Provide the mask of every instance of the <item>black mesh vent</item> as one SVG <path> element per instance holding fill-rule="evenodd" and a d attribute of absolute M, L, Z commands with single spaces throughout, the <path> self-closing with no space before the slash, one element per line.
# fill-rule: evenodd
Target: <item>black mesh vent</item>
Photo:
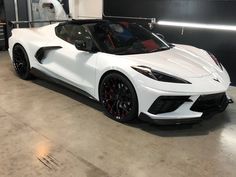
<path fill-rule="evenodd" d="M 192 111 L 201 112 L 205 113 L 217 111 L 224 111 L 228 104 L 229 103 L 227 97 L 225 93 L 218 93 L 220 94 L 203 95 L 198 98 L 198 99 L 191 108 Z"/>
<path fill-rule="evenodd" d="M 180 107 L 184 102 L 189 101 L 189 96 L 161 96 L 157 98 L 149 109 L 148 112 L 152 114 L 157 114 L 170 112 L 174 111 Z"/>

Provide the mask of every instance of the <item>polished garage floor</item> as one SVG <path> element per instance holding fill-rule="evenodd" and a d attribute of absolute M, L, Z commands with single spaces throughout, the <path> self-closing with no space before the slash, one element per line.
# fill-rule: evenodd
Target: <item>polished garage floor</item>
<path fill-rule="evenodd" d="M 171 177 L 236 177 L 236 105 L 232 104 L 228 107 L 227 111 L 193 126 L 189 125 L 169 126 L 160 126 L 152 125 L 142 122 L 138 122 L 127 125 L 121 124 L 107 118 L 103 113 L 99 104 L 75 93 L 55 85 L 40 80 L 28 81 L 21 80 L 16 77 L 10 64 L 8 54 L 2 52 L 0 55 L 0 177 L 39 177 L 43 176 L 58 177 Z M 231 87 L 230 93 L 236 100 L 236 89 Z"/>

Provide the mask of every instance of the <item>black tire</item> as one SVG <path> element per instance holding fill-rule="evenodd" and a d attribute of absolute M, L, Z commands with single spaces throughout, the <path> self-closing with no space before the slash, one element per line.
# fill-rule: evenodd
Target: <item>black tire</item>
<path fill-rule="evenodd" d="M 24 80 L 28 80 L 32 78 L 32 74 L 30 72 L 30 65 L 29 61 L 28 56 L 24 48 L 24 47 L 19 44 L 16 44 L 13 49 L 13 65 L 16 72 L 19 77 Z"/>
<path fill-rule="evenodd" d="M 122 122 L 129 122 L 137 118 L 138 114 L 138 101 L 136 93 L 134 88 L 130 81 L 124 76 L 122 74 L 116 73 L 110 73 L 103 78 L 101 82 L 99 91 L 100 101 L 109 117 L 117 121 Z"/>

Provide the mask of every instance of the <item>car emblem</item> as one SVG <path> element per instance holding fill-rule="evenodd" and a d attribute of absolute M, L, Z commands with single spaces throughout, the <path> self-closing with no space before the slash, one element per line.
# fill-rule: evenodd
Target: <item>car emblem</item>
<path fill-rule="evenodd" d="M 220 82 L 220 80 L 216 78 L 212 79 L 215 81 Z"/>

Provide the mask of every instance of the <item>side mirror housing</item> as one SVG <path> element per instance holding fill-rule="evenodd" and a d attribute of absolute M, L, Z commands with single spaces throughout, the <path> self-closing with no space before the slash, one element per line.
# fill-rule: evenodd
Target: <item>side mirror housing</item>
<path fill-rule="evenodd" d="M 94 49 L 92 41 L 77 40 L 76 39 L 74 46 L 75 44 L 76 49 L 89 52 L 91 53 L 95 53 L 98 52 Z"/>
<path fill-rule="evenodd" d="M 75 47 L 79 50 L 86 50 L 87 48 L 86 42 L 82 40 L 76 40 L 75 43 Z"/>

